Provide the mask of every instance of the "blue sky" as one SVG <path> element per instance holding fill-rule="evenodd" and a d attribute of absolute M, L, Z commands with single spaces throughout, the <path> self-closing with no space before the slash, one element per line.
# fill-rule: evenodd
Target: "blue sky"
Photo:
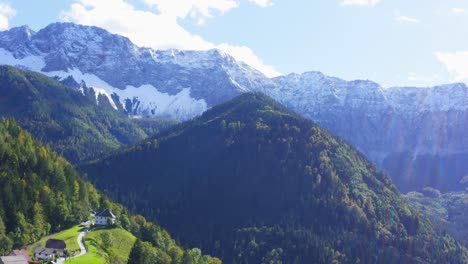
<path fill-rule="evenodd" d="M 139 45 L 157 48 L 200 49 L 219 48 L 259 69 L 269 75 L 315 70 L 346 79 L 369 79 L 381 83 L 384 87 L 397 86 L 425 86 L 451 82 L 468 80 L 468 1 L 464 0 L 306 0 L 112 0 L 17 0 L 6 2 L 0 0 L 0 29 L 27 24 L 36 31 L 52 22 L 67 21 L 103 27 L 114 33 L 125 35 Z"/>

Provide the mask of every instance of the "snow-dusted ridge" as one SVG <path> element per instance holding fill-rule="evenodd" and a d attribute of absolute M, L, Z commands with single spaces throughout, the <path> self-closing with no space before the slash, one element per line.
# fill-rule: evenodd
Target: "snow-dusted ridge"
<path fill-rule="evenodd" d="M 114 103 L 110 96 L 114 93 L 119 96 L 121 104 L 127 107 L 130 114 L 154 117 L 163 116 L 186 120 L 198 115 L 212 106 L 228 100 L 244 92 L 261 91 L 289 106 L 296 111 L 309 117 L 320 111 L 322 105 L 331 105 L 356 109 L 367 108 L 372 112 L 389 108 L 399 112 L 431 112 L 468 109 L 467 88 L 462 84 L 447 85 L 424 89 L 408 88 L 396 88 L 384 89 L 377 83 L 363 80 L 347 81 L 338 78 L 327 76 L 320 72 L 308 72 L 301 74 L 291 74 L 270 79 L 243 62 L 239 62 L 224 52 L 214 49 L 206 51 L 156 50 L 136 46 L 127 38 L 112 34 L 101 28 L 77 25 L 70 23 L 54 23 L 35 33 L 26 26 L 11 29 L 0 33 L 0 63 L 7 64 L 40 72 L 52 77 L 66 78 L 71 75 L 78 83 L 85 82 L 87 86 L 94 87 L 97 92 L 105 95 Z"/>
<path fill-rule="evenodd" d="M 201 114 L 209 108 L 203 99 L 198 100 L 190 97 L 190 88 L 183 89 L 175 95 L 159 92 L 156 88 L 151 85 L 144 85 L 137 87 L 129 85 L 124 89 L 119 89 L 112 86 L 98 77 L 92 74 L 83 74 L 79 69 L 72 69 L 64 71 L 60 71 L 42 72 L 50 77 L 64 79 L 71 76 L 79 82 L 83 82 L 88 86 L 93 88 L 96 94 L 96 100 L 99 94 L 105 95 L 114 109 L 118 109 L 111 95 L 115 94 L 119 96 L 121 105 L 125 105 L 127 100 L 133 101 L 137 100 L 139 104 L 131 109 L 131 114 L 146 116 L 168 117 L 185 120 Z M 42 56 L 30 56 L 19 59 L 14 58 L 12 53 L 0 48 L 0 63 L 15 66 L 24 69 L 41 72 L 46 65 Z"/>
<path fill-rule="evenodd" d="M 111 97 L 112 93 L 118 95 L 121 103 L 128 110 L 129 114 L 153 117 L 168 117 L 185 120 L 201 114 L 212 106 L 232 98 L 242 92 L 250 90 L 245 87 L 271 85 L 272 82 L 257 71 L 244 63 L 238 62 L 230 56 L 218 50 L 210 50 L 205 52 L 172 50 L 160 51 L 138 47 L 124 37 L 112 34 L 100 28 L 84 26 L 68 23 L 54 23 L 36 33 L 25 27 L 15 28 L 0 33 L 0 63 L 40 72 L 52 77 L 65 78 L 71 75 L 77 83 L 85 83 L 98 93 L 106 95 L 113 106 L 117 108 Z M 260 81 L 253 80 L 249 77 L 259 78 Z"/>
<path fill-rule="evenodd" d="M 454 83 L 452 84 L 439 85 L 434 87 L 393 87 L 385 90 L 385 93 L 391 105 L 400 111 L 405 112 L 411 111 L 416 112 L 426 111 L 424 112 L 448 111 L 452 110 L 461 111 L 468 111 L 468 87 L 463 83 Z"/>
<path fill-rule="evenodd" d="M 83 83 L 94 88 L 97 94 L 104 94 L 115 109 L 122 105 L 133 117 L 167 117 L 183 120 L 191 119 L 212 107 L 245 92 L 253 91 L 267 94 L 303 116 L 312 120 L 333 133 L 347 140 L 384 169 L 400 162 L 399 157 L 410 156 L 414 162 L 419 156 L 434 157 L 434 163 L 442 163 L 450 159 L 451 155 L 468 155 L 468 89 L 465 84 L 457 83 L 424 88 L 406 87 L 397 87 L 385 89 L 378 84 L 368 80 L 347 81 L 339 78 L 327 76 L 320 72 L 308 72 L 269 78 L 247 64 L 237 61 L 227 54 L 215 49 L 206 51 L 156 50 L 136 46 L 127 38 L 112 34 L 103 29 L 69 23 L 54 23 L 37 32 L 33 31 L 26 26 L 0 32 L 0 63 L 40 72 L 55 78 L 64 79 L 72 76 L 77 84 Z M 395 176 L 410 179 L 413 174 L 419 176 L 430 172 L 413 171 L 409 165 L 408 171 L 396 170 Z M 452 177 L 466 176 L 468 169 L 460 168 L 463 163 L 456 160 L 450 167 L 456 167 Z"/>

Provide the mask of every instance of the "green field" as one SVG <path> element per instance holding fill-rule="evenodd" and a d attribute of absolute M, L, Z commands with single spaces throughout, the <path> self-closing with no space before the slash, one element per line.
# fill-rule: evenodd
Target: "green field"
<path fill-rule="evenodd" d="M 84 264 L 82 263 L 91 264 L 97 264 L 106 263 L 107 261 L 106 259 L 107 255 L 106 253 L 100 252 L 99 247 L 97 244 L 92 241 L 87 241 L 87 247 L 88 253 L 83 256 L 65 261 L 66 264 Z"/>
<path fill-rule="evenodd" d="M 78 254 L 80 250 L 77 240 L 79 233 L 82 228 L 78 225 L 71 228 L 58 233 L 57 233 L 44 237 L 40 240 L 35 243 L 28 246 L 27 248 L 30 255 L 34 255 L 33 253 L 35 248 L 38 247 L 45 247 L 46 241 L 51 238 L 57 239 L 64 240 L 67 246 L 66 249 L 70 252 L 77 251 Z"/>
<path fill-rule="evenodd" d="M 67 250 L 70 252 L 77 251 L 79 254 L 80 248 L 77 239 L 79 234 L 83 227 L 77 226 L 75 226 L 58 234 L 53 238 L 57 239 L 64 240 L 67 246 Z"/>
<path fill-rule="evenodd" d="M 101 229 L 90 232 L 86 234 L 85 241 L 88 251 L 87 255 L 66 261 L 67 264 L 90 263 L 127 263 L 127 261 L 136 239 L 130 232 L 115 227 L 114 229 Z"/>

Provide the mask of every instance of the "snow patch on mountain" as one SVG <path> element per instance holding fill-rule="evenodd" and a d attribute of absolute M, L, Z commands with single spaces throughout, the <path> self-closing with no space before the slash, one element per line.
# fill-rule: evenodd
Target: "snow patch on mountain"
<path fill-rule="evenodd" d="M 110 85 L 96 76 L 91 74 L 84 74 L 79 70 L 76 69 L 67 71 L 58 71 L 46 73 L 47 75 L 55 77 L 65 78 L 71 75 L 78 82 L 84 81 L 86 85 L 95 89 L 95 92 L 107 96 L 113 107 L 117 110 L 117 107 L 113 101 L 112 96 L 114 93 L 120 98 L 120 102 L 124 107 L 130 99 L 133 105 L 130 114 L 147 117 L 170 117 L 185 120 L 201 114 L 208 109 L 207 103 L 203 99 L 199 100 L 193 99 L 190 95 L 190 88 L 185 88 L 175 95 L 159 92 L 153 85 L 144 85 L 137 87 L 128 85 L 125 90 L 119 89 Z"/>
<path fill-rule="evenodd" d="M 43 57 L 41 56 L 30 56 L 22 58 L 15 58 L 12 53 L 2 48 L 0 48 L 0 64 L 10 65 L 19 68 L 34 71 L 41 72 L 41 71 L 45 66 L 45 62 Z"/>
<path fill-rule="evenodd" d="M 0 63 L 14 66 L 20 68 L 40 72 L 52 78 L 64 79 L 71 76 L 79 83 L 84 82 L 88 87 L 92 87 L 96 94 L 96 100 L 100 94 L 107 97 L 111 105 L 115 109 L 119 109 L 111 96 L 114 94 L 120 98 L 120 103 L 124 106 L 131 102 L 131 110 L 128 114 L 147 117 L 167 117 L 185 120 L 192 118 L 201 114 L 208 109 L 208 105 L 204 99 L 195 99 L 191 97 L 191 91 L 190 87 L 183 88 L 177 93 L 173 95 L 159 91 L 154 86 L 146 84 L 138 87 L 129 85 L 124 89 L 119 89 L 110 85 L 95 75 L 93 74 L 83 73 L 77 69 L 70 69 L 66 71 L 53 71 L 47 72 L 43 70 L 46 65 L 45 60 L 43 56 L 29 56 L 21 58 L 15 58 L 11 52 L 0 48 Z"/>
<path fill-rule="evenodd" d="M 196 51 L 192 50 L 184 50 L 170 49 L 168 50 L 149 50 L 153 56 L 154 60 L 157 62 L 167 64 L 175 64 L 185 68 L 210 68 L 217 64 L 224 62 L 233 63 L 237 63 L 232 57 L 228 55 L 223 52 L 216 49 L 212 49 L 205 52 Z"/>

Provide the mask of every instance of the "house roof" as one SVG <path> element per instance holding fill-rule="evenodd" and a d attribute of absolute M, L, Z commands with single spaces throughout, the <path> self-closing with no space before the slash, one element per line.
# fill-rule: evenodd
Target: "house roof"
<path fill-rule="evenodd" d="M 63 240 L 53 239 L 48 239 L 46 242 L 46 248 L 57 249 L 64 250 L 66 248 L 66 244 Z"/>
<path fill-rule="evenodd" d="M 3 264 L 28 264 L 28 261 L 22 256 L 3 256 L 1 257 L 0 258 L 0 263 Z"/>
<path fill-rule="evenodd" d="M 96 216 L 105 217 L 115 218 L 116 216 L 108 209 L 104 209 L 104 210 L 100 212 L 97 214 L 96 215 Z"/>
<path fill-rule="evenodd" d="M 23 256 L 28 262 L 32 261 L 31 257 L 28 254 L 26 250 L 22 249 L 20 250 L 13 250 L 10 254 L 9 256 Z"/>
<path fill-rule="evenodd" d="M 44 251 L 44 248 L 38 247 L 36 247 L 34 251 L 35 254 L 39 254 Z"/>

